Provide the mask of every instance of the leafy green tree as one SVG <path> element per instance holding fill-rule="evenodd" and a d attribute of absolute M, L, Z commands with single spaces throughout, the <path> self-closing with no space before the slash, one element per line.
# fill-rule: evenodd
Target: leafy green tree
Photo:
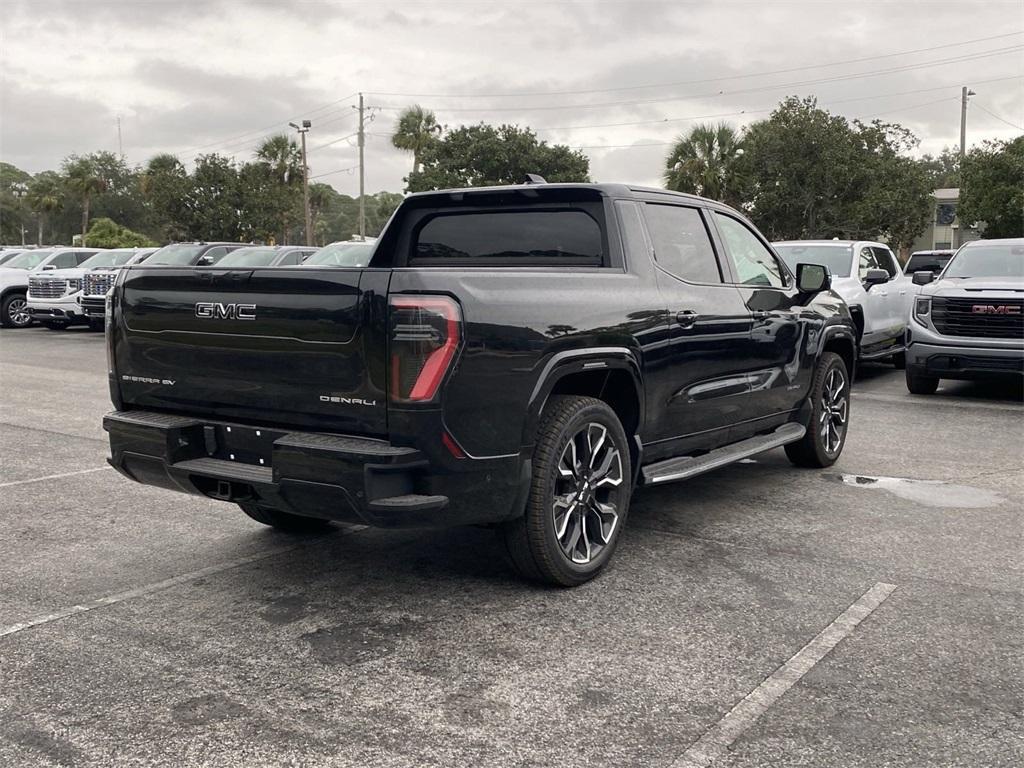
<path fill-rule="evenodd" d="M 934 188 L 931 177 L 922 163 L 907 154 L 920 143 L 914 134 L 899 125 L 884 123 L 876 120 L 869 124 L 853 121 L 852 139 L 861 156 L 860 167 L 863 173 L 862 185 L 850 205 L 850 220 L 855 223 L 849 236 L 879 238 L 887 242 L 895 251 L 908 255 L 910 246 L 926 227 L 932 211 L 931 194 Z"/>
<path fill-rule="evenodd" d="M 926 154 L 921 158 L 920 162 L 928 175 L 930 184 L 933 190 L 941 188 L 956 188 L 960 186 L 960 164 L 959 149 L 944 147 L 940 154 L 936 156 Z"/>
<path fill-rule="evenodd" d="M 231 159 L 216 154 L 198 156 L 185 198 L 189 239 L 237 241 L 241 233 L 239 215 L 241 200 L 238 171 Z"/>
<path fill-rule="evenodd" d="M 422 154 L 430 146 L 437 141 L 444 128 L 438 123 L 433 112 L 425 109 L 419 105 L 413 105 L 401 112 L 395 126 L 391 141 L 395 148 L 411 152 L 413 156 L 413 174 L 419 173 Z"/>
<path fill-rule="evenodd" d="M 190 183 L 188 175 L 182 163 L 173 155 L 164 153 L 155 156 L 149 160 L 139 178 L 139 189 L 148 209 L 148 229 L 162 241 L 176 241 L 186 237 L 188 230 L 188 217 L 185 203 Z"/>
<path fill-rule="evenodd" d="M 108 218 L 102 217 L 94 219 L 88 233 L 89 243 L 95 247 L 104 248 L 119 248 L 152 246 L 157 244 L 145 236 L 120 225 Z"/>
<path fill-rule="evenodd" d="M 671 190 L 700 195 L 738 207 L 743 201 L 743 188 L 736 162 L 743 153 L 741 137 L 734 128 L 726 123 L 698 124 L 687 134 L 678 138 L 667 156 L 664 176 L 666 187 Z"/>
<path fill-rule="evenodd" d="M 31 179 L 31 175 L 8 163 L 0 162 L 0 242 L 9 243 L 20 243 L 24 229 L 28 223 L 28 207 L 26 203 L 27 186 Z"/>
<path fill-rule="evenodd" d="M 88 245 L 87 236 L 91 204 L 94 196 L 106 190 L 106 181 L 101 174 L 97 164 L 91 156 L 80 156 L 72 155 L 63 162 L 63 173 L 67 190 L 81 202 L 81 226 L 82 246 Z"/>
<path fill-rule="evenodd" d="M 589 161 L 586 156 L 563 145 L 550 145 L 538 139 L 532 130 L 510 125 L 493 126 L 482 124 L 460 127 L 447 133 L 444 138 L 428 146 L 422 154 L 422 171 L 409 175 L 407 189 L 411 192 L 457 187 L 515 184 L 522 182 L 528 172 L 539 174 L 551 182 L 583 182 L 589 180 Z"/>
<path fill-rule="evenodd" d="M 988 238 L 1024 237 L 1024 135 L 1008 142 L 1000 141 L 987 141 L 982 146 L 973 148 L 964 158 L 958 210 L 959 219 L 967 226 L 983 223 L 982 232 Z"/>
<path fill-rule="evenodd" d="M 37 215 L 37 244 L 42 245 L 44 241 L 44 233 L 48 219 L 63 207 L 64 197 L 60 175 L 52 171 L 45 171 L 36 175 L 29 183 L 26 201 L 30 208 Z"/>
<path fill-rule="evenodd" d="M 849 124 L 845 118 L 818 108 L 813 98 L 786 98 L 767 119 L 749 126 L 743 138 L 744 154 L 736 163 L 744 186 L 745 208 L 771 239 L 844 238 L 887 238 L 895 248 L 907 245 L 925 228 L 930 208 L 930 182 L 925 168 L 907 155 L 919 140 L 910 132 L 897 125 L 878 122 Z"/>
<path fill-rule="evenodd" d="M 851 139 L 851 131 L 845 119 L 817 108 L 815 100 L 790 97 L 781 103 L 768 119 L 751 124 L 744 137 L 744 153 L 738 164 L 749 185 L 746 195 L 751 215 L 766 234 L 773 239 L 795 239 L 845 235 L 854 228 L 849 209 L 849 201 L 861 186 L 858 154 Z"/>
<path fill-rule="evenodd" d="M 340 195 L 328 184 L 313 182 L 309 188 L 309 194 L 311 217 L 314 234 L 314 242 L 322 245 L 327 244 L 325 240 L 329 230 L 329 226 L 325 220 L 325 216 L 336 203 Z"/>

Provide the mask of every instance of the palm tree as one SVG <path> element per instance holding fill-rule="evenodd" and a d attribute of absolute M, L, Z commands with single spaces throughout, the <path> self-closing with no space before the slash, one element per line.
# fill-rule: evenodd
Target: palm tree
<path fill-rule="evenodd" d="M 318 183 L 312 183 L 309 187 L 309 198 L 311 213 L 311 218 L 314 235 L 318 235 L 322 233 L 320 217 L 331 201 L 337 194 L 328 184 Z"/>
<path fill-rule="evenodd" d="M 400 115 L 396 123 L 392 141 L 393 147 L 413 153 L 413 173 L 419 172 L 423 151 L 434 142 L 444 129 L 438 124 L 434 113 L 418 105 L 414 105 L 405 109 Z"/>
<path fill-rule="evenodd" d="M 296 142 L 284 134 L 278 134 L 267 138 L 260 144 L 255 153 L 257 158 L 268 165 L 274 178 L 284 186 L 299 181 L 302 176 L 301 153 Z"/>
<path fill-rule="evenodd" d="M 70 156 L 64 163 L 65 184 L 68 191 L 77 196 L 82 201 L 82 246 L 86 245 L 91 200 L 93 195 L 105 191 L 107 185 L 105 180 L 99 174 L 95 162 L 89 157 Z"/>
<path fill-rule="evenodd" d="M 37 216 L 38 229 L 37 234 L 37 245 L 43 245 L 44 226 L 49 215 L 63 208 L 63 192 L 59 175 L 51 171 L 47 171 L 39 174 L 32 179 L 28 186 L 26 201 L 31 209 Z"/>
<path fill-rule="evenodd" d="M 736 205 L 742 202 L 740 185 L 736 167 L 738 158 L 743 154 L 741 138 L 735 129 L 726 123 L 716 124 L 697 124 L 687 135 L 678 137 L 667 158 L 664 176 L 666 187 L 673 190 L 695 194 Z"/>
<path fill-rule="evenodd" d="M 298 197 L 302 179 L 301 153 L 296 142 L 283 133 L 265 139 L 257 149 L 255 155 L 267 170 L 274 186 L 272 219 L 273 217 L 278 243 L 288 243 L 288 234 L 292 220 L 297 215 L 301 216 L 297 209 Z"/>

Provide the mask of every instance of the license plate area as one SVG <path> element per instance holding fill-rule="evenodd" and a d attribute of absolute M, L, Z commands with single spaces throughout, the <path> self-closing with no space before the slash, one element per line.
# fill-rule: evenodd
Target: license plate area
<path fill-rule="evenodd" d="M 213 458 L 260 466 L 271 466 L 274 441 L 283 435 L 283 432 L 271 431 L 261 428 L 233 425 L 213 424 L 203 426 L 203 436 L 207 455 Z"/>

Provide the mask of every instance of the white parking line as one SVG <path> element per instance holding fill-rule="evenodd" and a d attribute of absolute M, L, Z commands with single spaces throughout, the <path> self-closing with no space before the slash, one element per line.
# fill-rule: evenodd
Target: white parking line
<path fill-rule="evenodd" d="M 109 466 L 100 467 L 64 473 L 45 476 L 23 480 L 0 483 L 0 488 L 4 488 L 37 482 L 75 476 L 113 469 Z"/>
<path fill-rule="evenodd" d="M 282 547 L 235 559 L 190 572 L 141 587 L 102 597 L 0 628 L 0 638 L 20 632 L 24 630 L 132 599 L 152 594 L 199 578 L 300 549 L 303 545 L 294 545 L 287 547 Z M 368 528 L 362 524 L 343 529 L 341 535 L 348 535 Z"/>
<path fill-rule="evenodd" d="M 882 582 L 876 584 L 734 707 L 673 763 L 672 768 L 706 768 L 725 753 L 732 743 L 841 641 L 852 633 L 859 623 L 880 606 L 897 587 Z"/>

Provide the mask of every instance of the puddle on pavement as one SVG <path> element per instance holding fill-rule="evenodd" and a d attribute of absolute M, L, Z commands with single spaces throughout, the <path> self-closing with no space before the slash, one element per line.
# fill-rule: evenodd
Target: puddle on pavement
<path fill-rule="evenodd" d="M 934 507 L 979 508 L 995 506 L 1003 502 L 1003 498 L 994 492 L 981 488 L 938 481 L 931 481 L 892 477 L 843 474 L 838 477 L 846 485 L 861 488 L 887 491 L 901 498 L 917 503 Z"/>

